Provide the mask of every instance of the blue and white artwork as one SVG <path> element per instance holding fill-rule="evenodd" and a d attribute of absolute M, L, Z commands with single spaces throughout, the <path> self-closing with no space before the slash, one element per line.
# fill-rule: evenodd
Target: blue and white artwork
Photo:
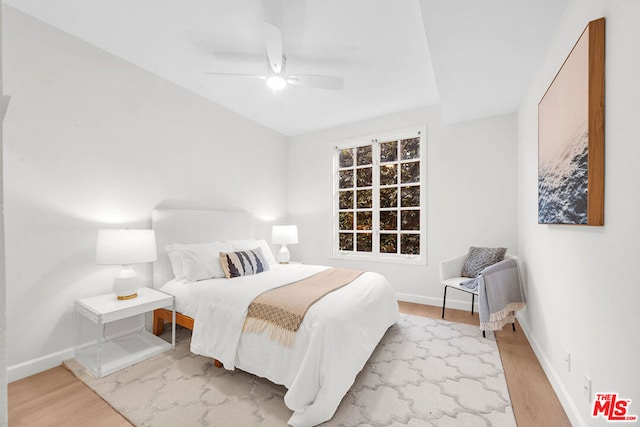
<path fill-rule="evenodd" d="M 539 140 L 538 163 L 538 222 L 542 224 L 588 224 L 588 188 L 589 132 L 588 128 L 589 110 L 589 39 L 588 28 L 579 40 L 539 104 L 539 123 L 538 136 Z"/>
<path fill-rule="evenodd" d="M 539 200 L 539 223 L 548 224 L 587 224 L 588 190 L 588 132 L 581 130 L 575 137 L 560 156 L 546 161 L 539 164 L 538 194 Z"/>

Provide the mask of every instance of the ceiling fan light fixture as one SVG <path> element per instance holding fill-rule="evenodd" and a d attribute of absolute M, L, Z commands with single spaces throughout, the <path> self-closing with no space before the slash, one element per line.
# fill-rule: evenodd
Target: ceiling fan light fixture
<path fill-rule="evenodd" d="M 266 82 L 267 86 L 274 90 L 280 90 L 286 87 L 287 83 L 285 79 L 280 75 L 270 75 L 266 80 Z"/>

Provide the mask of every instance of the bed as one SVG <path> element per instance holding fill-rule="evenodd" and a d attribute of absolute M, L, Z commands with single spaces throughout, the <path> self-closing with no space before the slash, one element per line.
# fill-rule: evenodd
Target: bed
<path fill-rule="evenodd" d="M 388 281 L 377 273 L 365 272 L 348 285 L 327 294 L 309 308 L 295 336 L 295 343 L 290 348 L 268 338 L 268 333 L 243 333 L 242 328 L 249 304 L 265 290 L 301 280 L 323 271 L 329 267 L 298 264 L 280 265 L 269 259 L 269 270 L 252 276 L 205 279 L 192 282 L 174 277 L 169 258 L 163 248 L 171 243 L 185 243 L 228 242 L 234 248 L 244 249 L 256 245 L 267 245 L 262 239 L 254 239 L 254 220 L 244 212 L 232 212 L 178 210 L 154 210 L 152 217 L 158 249 L 158 260 L 154 265 L 154 287 L 175 295 L 178 314 L 175 322 L 192 330 L 191 352 L 213 358 L 217 365 L 231 370 L 237 368 L 286 386 L 285 403 L 293 412 L 288 424 L 296 426 L 316 425 L 330 419 L 385 332 L 399 318 L 395 295 Z M 154 314 L 154 332 L 161 332 L 167 313 L 160 310 Z"/>

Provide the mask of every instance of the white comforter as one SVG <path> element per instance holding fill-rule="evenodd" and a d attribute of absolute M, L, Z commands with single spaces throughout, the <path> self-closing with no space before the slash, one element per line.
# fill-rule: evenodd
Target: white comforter
<path fill-rule="evenodd" d="M 162 290 L 176 295 L 177 310 L 195 319 L 191 345 L 191 352 L 219 359 L 227 370 L 237 367 L 288 387 L 284 402 L 294 413 L 288 422 L 295 426 L 315 425 L 330 419 L 384 333 L 398 319 L 398 308 L 392 288 L 386 279 L 377 273 L 367 272 L 350 284 L 327 295 L 310 307 L 297 333 L 294 348 L 287 348 L 269 340 L 264 334 L 241 333 L 248 307 L 253 299 L 266 290 L 308 277 L 328 267 L 322 266 L 289 265 L 275 267 L 270 271 L 253 276 L 230 279 L 215 279 L 186 284 L 173 281 L 164 286 Z"/>

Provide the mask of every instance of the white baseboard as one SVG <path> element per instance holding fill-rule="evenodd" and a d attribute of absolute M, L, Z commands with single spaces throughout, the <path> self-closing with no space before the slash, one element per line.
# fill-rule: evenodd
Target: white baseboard
<path fill-rule="evenodd" d="M 442 297 L 429 297 L 420 295 L 401 293 L 396 293 L 396 298 L 400 301 L 409 302 L 440 307 L 442 307 Z M 467 301 L 451 298 L 448 294 L 446 308 L 450 308 L 471 311 L 471 296 Z M 476 299 L 474 311 L 478 309 L 478 304 Z"/>
<path fill-rule="evenodd" d="M 64 350 L 24 362 L 11 366 L 7 367 L 7 381 L 8 383 L 25 378 L 32 375 L 36 374 L 55 367 L 61 365 L 64 360 L 70 359 L 74 357 L 73 348 L 69 348 Z"/>
<path fill-rule="evenodd" d="M 531 333 L 528 325 L 520 316 L 516 315 L 520 325 L 535 354 L 561 403 L 572 425 L 577 426 L 587 426 L 588 424 L 580 413 L 573 399 L 561 380 L 559 376 Z"/>

